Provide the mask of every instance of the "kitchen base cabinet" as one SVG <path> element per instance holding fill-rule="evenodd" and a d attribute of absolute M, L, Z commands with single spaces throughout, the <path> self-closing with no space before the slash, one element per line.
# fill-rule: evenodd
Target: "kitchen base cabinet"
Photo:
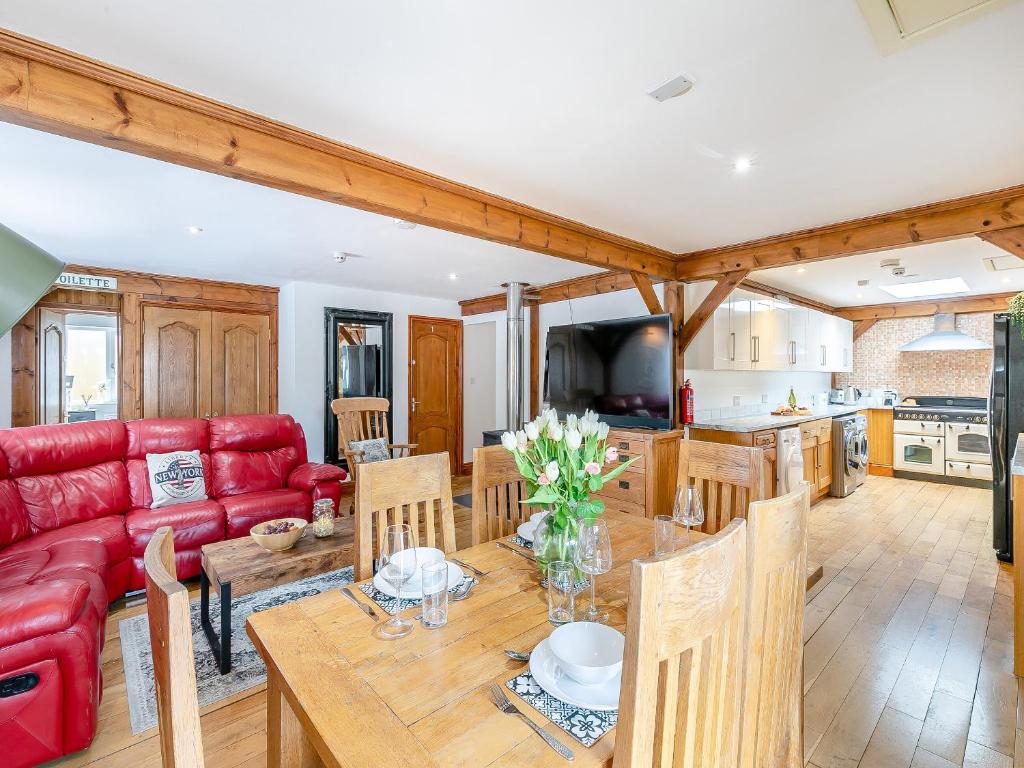
<path fill-rule="evenodd" d="M 832 480 L 832 437 L 831 418 L 812 421 L 800 425 L 801 433 L 801 443 L 804 467 L 804 478 L 811 486 L 813 501 L 829 494 Z"/>
<path fill-rule="evenodd" d="M 893 450 L 894 442 L 893 437 L 894 429 L 892 409 L 868 409 L 861 412 L 867 417 L 868 451 L 869 463 L 868 470 L 869 474 L 893 477 Z"/>
<path fill-rule="evenodd" d="M 764 486 L 767 490 L 769 499 L 775 497 L 777 489 L 777 430 L 773 429 L 750 432 L 738 432 L 689 428 L 689 438 L 693 440 L 751 447 L 759 447 L 764 451 L 766 462 L 766 469 L 764 481 Z"/>

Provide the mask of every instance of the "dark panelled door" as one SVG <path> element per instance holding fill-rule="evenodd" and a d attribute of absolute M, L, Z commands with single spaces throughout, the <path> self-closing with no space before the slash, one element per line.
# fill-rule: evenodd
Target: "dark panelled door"
<path fill-rule="evenodd" d="M 462 325 L 460 320 L 430 318 L 411 316 L 409 322 L 409 442 L 418 444 L 417 454 L 449 452 L 452 472 L 459 471 L 461 452 L 461 357 Z"/>

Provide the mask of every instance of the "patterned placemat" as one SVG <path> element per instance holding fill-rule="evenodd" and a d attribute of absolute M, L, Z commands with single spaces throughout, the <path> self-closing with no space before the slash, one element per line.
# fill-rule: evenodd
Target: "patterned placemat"
<path fill-rule="evenodd" d="M 517 534 L 514 534 L 506 538 L 506 541 L 514 545 L 524 548 L 528 550 L 532 550 L 532 543 Z"/>
<path fill-rule="evenodd" d="M 371 581 L 359 585 L 359 589 L 382 608 L 386 613 L 393 615 L 407 609 L 421 604 L 422 598 L 398 598 L 390 596 L 377 589 Z M 472 581 L 473 576 L 466 576 L 454 587 L 448 590 L 449 594 L 455 592 L 467 581 Z"/>
<path fill-rule="evenodd" d="M 614 727 L 617 721 L 617 711 L 596 711 L 585 709 L 568 704 L 552 696 L 541 689 L 528 671 L 520 674 L 506 683 L 508 688 L 551 721 L 586 747 L 590 747 Z"/>

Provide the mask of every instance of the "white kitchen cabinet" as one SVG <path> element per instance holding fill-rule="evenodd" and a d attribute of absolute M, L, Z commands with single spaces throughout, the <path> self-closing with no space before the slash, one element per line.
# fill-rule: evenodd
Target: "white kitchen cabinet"
<path fill-rule="evenodd" d="M 852 371 L 852 323 L 847 320 L 737 289 L 718 309 L 687 349 L 684 364 L 687 368 L 701 370 L 828 371 L 826 372 Z M 710 292 L 714 283 L 696 283 L 687 286 L 686 305 L 688 312 L 692 312 Z"/>

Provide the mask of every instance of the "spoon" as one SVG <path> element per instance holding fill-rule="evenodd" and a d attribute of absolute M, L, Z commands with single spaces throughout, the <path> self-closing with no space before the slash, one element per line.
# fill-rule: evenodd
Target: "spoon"
<path fill-rule="evenodd" d="M 464 582 L 456 592 L 452 594 L 451 599 L 454 601 L 458 601 L 466 599 L 469 596 L 470 592 L 479 582 L 475 579 L 471 579 L 465 582 Z"/>
<path fill-rule="evenodd" d="M 504 652 L 508 657 L 514 660 L 524 662 L 528 662 L 530 659 L 530 652 L 520 652 L 506 649 Z"/>

